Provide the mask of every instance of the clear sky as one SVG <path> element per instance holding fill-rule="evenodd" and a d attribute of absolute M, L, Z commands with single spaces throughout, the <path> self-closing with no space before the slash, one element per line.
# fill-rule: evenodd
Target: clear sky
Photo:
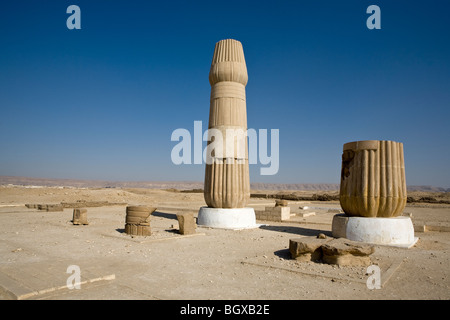
<path fill-rule="evenodd" d="M 284 183 L 339 183 L 343 143 L 359 140 L 392 140 L 404 143 L 407 184 L 450 187 L 450 2 L 445 0 L 397 1 L 369 0 L 319 1 L 128 1 L 72 0 L 68 1 L 6 0 L 0 5 L 0 175 L 58 178 L 135 181 L 204 181 L 204 164 L 174 165 L 171 160 L 171 149 L 178 143 L 171 141 L 171 133 L 179 127 L 193 132 L 194 121 L 203 121 L 203 131 L 208 125 L 210 88 L 208 78 L 215 42 L 231 37 L 242 42 L 248 70 L 247 103 L 248 127 L 256 129 L 279 129 L 279 170 L 276 175 L 260 176 L 260 164 L 250 165 L 251 182 Z M 79 5 L 81 12 L 81 30 L 69 30 L 66 25 L 68 5 Z M 381 10 L 381 29 L 369 30 L 366 25 L 368 5 L 377 4 Z"/>

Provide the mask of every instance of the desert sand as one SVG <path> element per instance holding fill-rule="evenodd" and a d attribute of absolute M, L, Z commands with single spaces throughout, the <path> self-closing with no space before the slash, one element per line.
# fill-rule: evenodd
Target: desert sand
<path fill-rule="evenodd" d="M 291 219 L 283 222 L 257 221 L 259 228 L 243 230 L 226 230 L 197 227 L 196 234 L 183 236 L 178 231 L 177 213 L 188 212 L 197 213 L 199 208 L 205 205 L 203 193 L 181 191 L 174 189 L 49 187 L 2 185 L 0 191 L 0 299 L 54 300 L 63 299 L 127 299 L 174 300 L 225 299 L 276 300 L 327 299 L 449 299 L 450 232 L 450 203 L 407 203 L 404 214 L 410 215 L 419 241 L 410 249 L 382 246 L 377 246 L 371 258 L 374 265 L 380 266 L 382 287 L 378 289 L 369 289 L 367 285 L 367 267 L 345 267 L 314 262 L 300 262 L 291 258 L 288 248 L 290 239 L 322 233 L 330 237 L 332 216 L 340 209 L 339 201 L 290 200 Z M 147 205 L 157 207 L 151 218 L 152 236 L 133 237 L 124 233 L 126 205 Z M 88 225 L 72 225 L 73 208 L 66 208 L 59 213 L 27 208 L 25 204 L 93 203 L 107 201 L 108 205 L 87 207 Z M 68 266 L 79 266 L 81 273 L 80 289 L 67 288 Z M 249 205 L 257 210 L 274 205 L 275 199 L 267 197 L 251 197 Z M 315 212 L 315 216 L 303 217 L 296 215 L 304 205 Z M 281 191 L 252 190 L 252 194 L 275 194 Z M 408 195 L 418 199 L 431 194 L 417 191 Z M 297 191 L 298 195 L 312 196 L 313 191 Z M 448 192 L 429 196 L 448 199 Z"/>

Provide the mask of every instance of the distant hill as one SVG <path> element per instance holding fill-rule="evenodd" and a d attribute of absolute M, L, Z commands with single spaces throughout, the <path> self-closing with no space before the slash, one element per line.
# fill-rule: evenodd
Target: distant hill
<path fill-rule="evenodd" d="M 339 190 L 339 184 L 309 184 L 311 183 L 305 184 L 283 184 L 261 183 L 251 183 L 251 189 L 258 190 L 288 190 L 311 191 L 335 191 Z"/>
<path fill-rule="evenodd" d="M 85 188 L 142 188 L 165 189 L 177 189 L 182 190 L 199 189 L 203 189 L 203 182 L 193 181 L 113 181 L 91 180 L 60 179 L 37 178 L 6 176 L 0 176 L 0 185 L 4 185 L 39 186 L 55 186 Z M 305 191 L 335 191 L 339 190 L 339 184 L 285 184 L 263 183 L 251 183 L 251 190 L 294 190 Z M 450 192 L 450 188 L 446 188 L 430 186 L 408 186 L 408 191 L 437 192 Z"/>
<path fill-rule="evenodd" d="M 431 186 L 408 186 L 407 189 L 409 191 L 431 192 L 450 192 L 450 188 L 437 187 Z"/>
<path fill-rule="evenodd" d="M 188 189 L 203 188 L 203 182 L 181 181 L 174 181 L 162 182 L 154 181 L 150 182 L 140 181 L 135 182 L 121 181 L 86 180 L 66 179 L 31 178 L 27 177 L 0 176 L 0 185 L 5 185 L 9 184 L 27 186 L 59 186 L 66 187 L 89 188 L 146 188 L 163 189 L 174 188 L 183 190 L 184 189 Z"/>

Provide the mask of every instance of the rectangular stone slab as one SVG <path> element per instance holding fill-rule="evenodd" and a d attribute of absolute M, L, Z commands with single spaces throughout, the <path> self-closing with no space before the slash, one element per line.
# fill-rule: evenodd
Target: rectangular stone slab
<path fill-rule="evenodd" d="M 87 209 L 82 208 L 78 208 L 73 210 L 73 224 L 76 225 L 86 225 L 88 224 L 87 217 Z"/>
<path fill-rule="evenodd" d="M 367 266 L 371 264 L 370 255 L 375 251 L 375 247 L 372 245 L 364 243 L 352 241 L 344 238 L 337 238 L 330 241 L 322 246 L 322 255 L 323 253 L 322 262 L 329 264 L 336 264 L 342 266 Z"/>
<path fill-rule="evenodd" d="M 350 254 L 356 256 L 367 256 L 371 254 L 375 251 L 375 247 L 372 245 L 360 242 L 352 241 L 345 238 L 338 238 L 330 241 L 323 245 L 322 248 L 323 253 L 329 255 L 341 255 Z"/>
<path fill-rule="evenodd" d="M 177 218 L 179 223 L 179 231 L 181 235 L 195 234 L 196 232 L 196 226 L 195 219 L 193 213 L 183 213 L 181 214 L 177 214 Z"/>

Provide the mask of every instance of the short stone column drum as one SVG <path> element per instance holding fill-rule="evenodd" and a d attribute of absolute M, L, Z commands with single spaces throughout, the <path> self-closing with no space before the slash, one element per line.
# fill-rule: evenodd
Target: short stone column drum
<path fill-rule="evenodd" d="M 128 206 L 126 209 L 126 216 L 125 233 L 132 235 L 143 236 L 147 236 L 151 235 L 150 218 L 151 214 L 156 210 L 156 208 L 144 206 Z"/>
<path fill-rule="evenodd" d="M 397 217 L 401 214 L 406 204 L 407 196 L 404 161 L 403 144 L 398 142 L 390 141 L 367 140 L 347 143 L 343 146 L 342 165 L 340 187 L 340 203 L 343 210 L 348 216 L 371 217 Z"/>

